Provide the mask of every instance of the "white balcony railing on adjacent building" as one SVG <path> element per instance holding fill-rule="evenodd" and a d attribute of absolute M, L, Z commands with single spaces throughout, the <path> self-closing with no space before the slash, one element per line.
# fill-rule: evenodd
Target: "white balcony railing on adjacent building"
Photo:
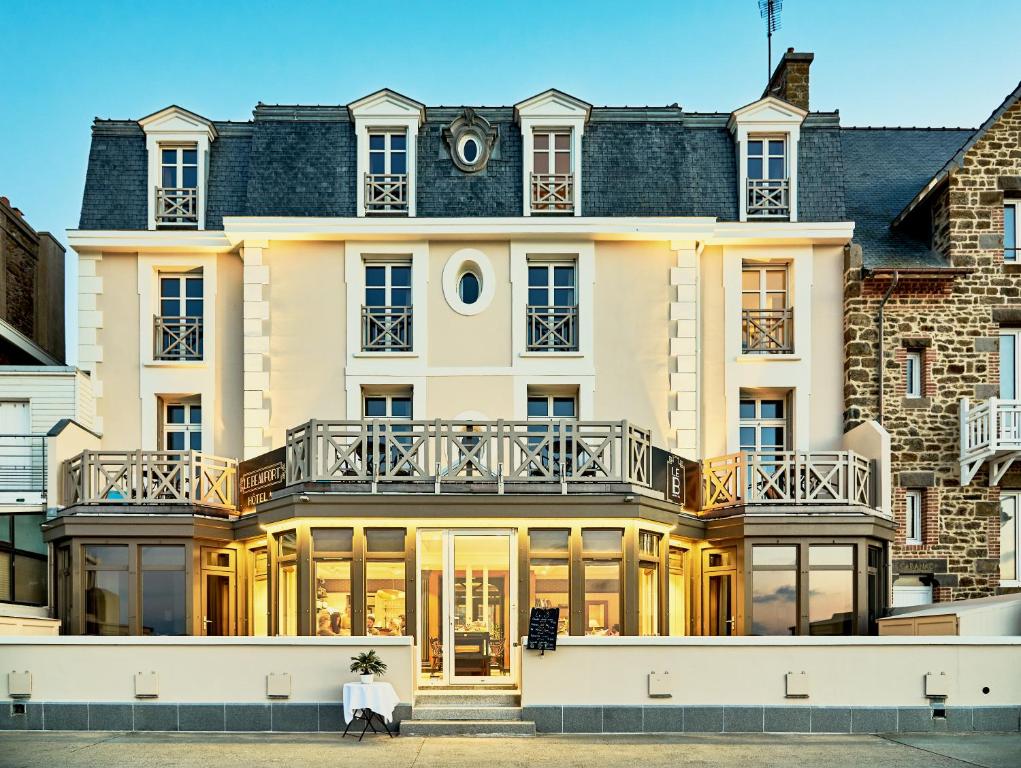
<path fill-rule="evenodd" d="M 156 208 L 155 219 L 157 226 L 186 227 L 197 227 L 199 219 L 198 212 L 198 188 L 156 188 Z"/>
<path fill-rule="evenodd" d="M 974 405 L 966 398 L 962 398 L 959 407 L 960 433 L 960 481 L 963 486 L 969 484 L 986 461 L 990 462 L 989 485 L 997 485 L 1015 461 L 1021 457 L 1021 400 L 992 398 Z"/>
<path fill-rule="evenodd" d="M 411 306 L 362 306 L 362 351 L 392 352 L 411 351 L 413 347 L 412 322 L 413 318 L 413 310 Z"/>
<path fill-rule="evenodd" d="M 377 483 L 386 481 L 429 482 L 438 493 L 444 483 L 489 482 L 497 484 L 499 493 L 507 486 L 520 484 L 520 489 L 534 488 L 537 483 L 559 483 L 564 489 L 586 483 L 625 483 L 648 487 L 651 482 L 651 433 L 626 422 L 597 422 L 565 420 L 535 421 L 419 421 L 411 420 L 311 421 L 287 431 L 287 484 L 315 481 L 360 481 Z"/>
<path fill-rule="evenodd" d="M 408 182 L 408 174 L 365 174 L 364 201 L 365 214 L 407 215 L 409 209 Z"/>
<path fill-rule="evenodd" d="M 777 309 L 742 309 L 742 352 L 746 354 L 788 354 L 793 352 L 793 307 Z"/>
<path fill-rule="evenodd" d="M 746 211 L 749 218 L 786 218 L 790 216 L 790 184 L 789 179 L 754 179 L 748 178 L 747 183 Z"/>
<path fill-rule="evenodd" d="M 190 504 L 233 511 L 237 504 L 237 461 L 195 451 L 95 451 L 87 450 L 63 463 L 63 505 L 68 506 L 79 504 L 114 504 L 118 505 L 157 504 Z"/>
<path fill-rule="evenodd" d="M 165 361 L 194 361 L 203 359 L 203 317 L 176 317 L 154 316 L 154 359 Z"/>
<path fill-rule="evenodd" d="M 575 205 L 574 198 L 575 187 L 573 174 L 548 174 L 532 173 L 530 189 L 531 211 L 535 213 L 550 213 L 573 214 Z"/>
<path fill-rule="evenodd" d="M 773 453 L 737 453 L 704 460 L 702 464 L 703 495 L 701 507 L 706 512 L 728 507 L 756 505 L 814 505 L 818 506 L 851 505 L 875 507 L 871 462 L 851 451 L 814 452 L 784 451 Z"/>

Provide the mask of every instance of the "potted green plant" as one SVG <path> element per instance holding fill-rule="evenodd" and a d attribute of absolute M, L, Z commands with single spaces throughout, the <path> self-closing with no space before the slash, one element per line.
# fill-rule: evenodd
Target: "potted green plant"
<path fill-rule="evenodd" d="M 374 650 L 370 650 L 351 657 L 350 671 L 359 673 L 361 684 L 371 684 L 374 680 L 375 675 L 383 675 L 387 669 L 386 663 L 378 656 Z"/>

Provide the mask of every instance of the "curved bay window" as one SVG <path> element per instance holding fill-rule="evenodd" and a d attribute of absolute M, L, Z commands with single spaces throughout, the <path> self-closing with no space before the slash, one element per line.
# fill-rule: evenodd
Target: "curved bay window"
<path fill-rule="evenodd" d="M 623 530 L 588 529 L 582 531 L 582 546 L 585 608 L 584 613 L 585 633 L 589 635 L 602 635 L 613 636 L 621 634 L 622 606 L 622 576 Z"/>

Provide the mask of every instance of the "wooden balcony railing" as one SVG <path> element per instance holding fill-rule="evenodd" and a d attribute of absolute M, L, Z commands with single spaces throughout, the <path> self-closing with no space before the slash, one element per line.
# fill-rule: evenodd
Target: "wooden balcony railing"
<path fill-rule="evenodd" d="M 232 511 L 236 509 L 237 461 L 195 451 L 95 451 L 87 450 L 63 463 L 63 502 L 65 506 L 80 504 L 122 504 L 127 505 L 150 504 L 192 504 Z"/>
<path fill-rule="evenodd" d="M 156 205 L 155 220 L 158 226 L 198 227 L 198 192 L 197 188 L 156 188 Z"/>
<path fill-rule="evenodd" d="M 594 422 L 566 420 L 536 421 L 430 421 L 396 420 L 332 421 L 314 420 L 287 431 L 287 484 L 315 481 L 429 482 L 438 493 L 444 483 L 493 482 L 501 493 L 506 485 L 520 484 L 526 489 L 538 483 L 557 483 L 566 488 L 586 483 L 625 483 L 648 487 L 651 482 L 651 433 L 626 422 Z"/>
<path fill-rule="evenodd" d="M 1016 458 L 1021 458 L 1021 400 L 992 398 L 973 406 L 967 398 L 962 398 L 959 405 L 961 485 L 966 485 L 972 481 L 984 462 L 991 461 L 990 485 L 997 485 Z"/>
<path fill-rule="evenodd" d="M 793 352 L 793 307 L 778 309 L 742 309 L 742 351 L 746 354 L 787 354 Z"/>
<path fill-rule="evenodd" d="M 366 214 L 377 214 L 406 215 L 408 211 L 408 174 L 365 174 L 364 205 Z"/>
<path fill-rule="evenodd" d="M 413 347 L 412 324 L 414 309 L 410 306 L 362 306 L 362 351 L 411 351 Z"/>
<path fill-rule="evenodd" d="M 775 453 L 739 453 L 703 460 L 702 465 L 703 488 L 702 509 L 706 511 L 741 505 L 850 505 L 875 506 L 872 484 L 872 469 L 870 461 L 852 451 L 819 452 L 784 451 Z"/>
<path fill-rule="evenodd" d="M 531 212 L 536 213 L 556 213 L 573 214 L 575 205 L 574 200 L 574 181 L 573 174 L 547 174 L 531 173 Z"/>
<path fill-rule="evenodd" d="M 527 332 L 526 346 L 528 351 L 578 351 L 578 321 L 579 311 L 577 306 L 527 306 L 526 310 Z"/>
<path fill-rule="evenodd" d="M 203 360 L 203 317 L 168 317 L 154 316 L 154 359 L 167 361 L 176 360 Z"/>
<path fill-rule="evenodd" d="M 789 179 L 747 179 L 747 200 L 746 209 L 748 218 L 785 218 L 790 216 L 790 184 Z"/>

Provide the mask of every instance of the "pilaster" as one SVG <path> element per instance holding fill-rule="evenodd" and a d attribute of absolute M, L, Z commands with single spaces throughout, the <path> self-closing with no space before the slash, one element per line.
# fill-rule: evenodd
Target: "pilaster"
<path fill-rule="evenodd" d="M 269 409 L 268 398 L 270 378 L 269 341 L 270 308 L 269 299 L 269 267 L 264 262 L 264 250 L 269 244 L 264 241 L 245 241 L 241 250 L 243 265 L 243 385 L 244 389 L 243 408 L 244 433 L 243 438 L 243 456 L 246 460 L 267 450 L 266 431 L 269 425 Z"/>

